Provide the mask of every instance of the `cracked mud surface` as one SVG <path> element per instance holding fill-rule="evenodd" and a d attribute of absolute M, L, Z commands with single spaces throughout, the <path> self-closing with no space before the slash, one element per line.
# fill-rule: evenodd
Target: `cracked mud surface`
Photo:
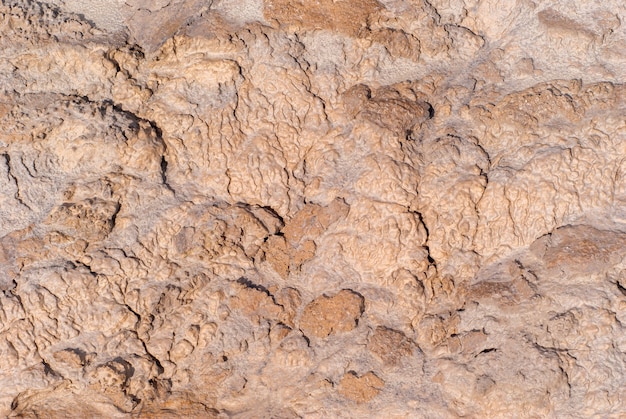
<path fill-rule="evenodd" d="M 7 0 L 0 9 L 0 417 L 503 417 L 622 417 L 626 412 L 626 61 L 625 7 L 618 2 L 567 4 L 561 1 L 431 0 L 286 1 L 282 0 L 46 1 Z"/>

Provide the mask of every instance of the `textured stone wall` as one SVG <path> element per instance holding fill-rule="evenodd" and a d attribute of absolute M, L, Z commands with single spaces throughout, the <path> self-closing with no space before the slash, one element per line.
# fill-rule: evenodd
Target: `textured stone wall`
<path fill-rule="evenodd" d="M 621 2 L 501 0 L 105 0 L 5 0 L 0 9 L 0 417 L 216 417 L 220 418 L 373 417 L 447 418 L 452 417 L 623 417 L 626 413 L 626 79 L 626 7 Z"/>

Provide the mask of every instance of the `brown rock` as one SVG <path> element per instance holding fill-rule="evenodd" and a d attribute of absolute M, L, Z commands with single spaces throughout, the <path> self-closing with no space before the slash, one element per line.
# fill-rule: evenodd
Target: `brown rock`
<path fill-rule="evenodd" d="M 132 415 L 133 418 L 142 419 L 162 418 L 163 419 L 175 419 L 182 415 L 186 417 L 211 418 L 219 418 L 219 411 L 209 407 L 205 404 L 201 402 L 193 400 L 193 396 L 183 394 L 170 397 L 163 401 L 158 401 L 145 404 L 137 413 Z"/>
<path fill-rule="evenodd" d="M 290 259 L 290 254 L 285 237 L 275 235 L 268 237 L 262 248 L 264 257 L 267 262 L 271 265 L 275 272 L 279 274 L 283 278 L 287 278 L 289 273 Z"/>
<path fill-rule="evenodd" d="M 297 289 L 293 288 L 283 288 L 276 294 L 275 299 L 276 303 L 281 305 L 283 308 L 283 315 L 281 319 L 286 325 L 290 327 L 294 327 L 294 320 L 299 309 L 301 305 L 301 294 Z"/>
<path fill-rule="evenodd" d="M 328 206 L 322 206 L 315 204 L 307 204 L 302 210 L 298 211 L 290 221 L 284 226 L 283 233 L 287 241 L 294 246 L 309 239 L 314 239 L 320 236 L 329 226 L 347 215 L 350 207 L 341 199 L 337 198 L 331 202 Z"/>
<path fill-rule="evenodd" d="M 89 241 L 94 240 L 102 240 L 109 234 L 114 226 L 116 213 L 119 211 L 119 204 L 115 202 L 106 201 L 99 199 L 92 199 L 75 203 L 66 203 L 57 208 L 50 214 L 48 222 L 56 227 L 61 231 L 71 235 L 76 238 L 83 238 Z"/>
<path fill-rule="evenodd" d="M 299 245 L 297 248 L 293 249 L 292 264 L 293 262 L 294 267 L 292 270 L 298 269 L 302 264 L 311 259 L 315 256 L 316 246 L 314 240 L 307 240 Z"/>
<path fill-rule="evenodd" d="M 402 332 L 379 326 L 369 338 L 368 349 L 386 364 L 393 366 L 398 364 L 403 357 L 410 356 L 414 349 L 414 344 Z"/>
<path fill-rule="evenodd" d="M 83 351 L 79 349 L 69 349 L 69 348 L 54 353 L 54 358 L 58 361 L 66 364 L 73 368 L 79 369 L 85 366 L 89 362 L 88 355 Z"/>
<path fill-rule="evenodd" d="M 232 298 L 230 305 L 233 309 L 238 310 L 251 319 L 255 324 L 259 324 L 263 319 L 278 320 L 283 312 L 283 308 L 275 302 L 273 297 L 267 290 L 260 286 L 256 286 L 245 279 L 240 281 L 243 285 L 240 289 L 239 293 Z"/>
<path fill-rule="evenodd" d="M 399 91 L 390 87 L 380 88 L 373 91 L 366 85 L 361 84 L 352 87 L 343 94 L 348 110 L 351 114 L 372 122 L 380 127 L 403 134 L 413 129 L 416 125 L 425 121 L 431 117 L 432 108 L 428 103 L 408 97 L 404 97 Z"/>
<path fill-rule="evenodd" d="M 307 204 L 302 210 L 298 211 L 282 230 L 283 235 L 274 235 L 269 237 L 261 248 L 263 257 L 281 277 L 287 278 L 288 274 L 298 272 L 304 263 L 310 260 L 315 256 L 316 248 L 315 240 L 319 238 L 331 225 L 347 215 L 350 207 L 341 199 L 335 199 L 327 207 L 314 204 Z"/>
<path fill-rule="evenodd" d="M 355 402 L 360 403 L 368 402 L 378 395 L 385 385 L 384 381 L 378 377 L 371 371 L 359 377 L 353 370 L 344 375 L 339 383 L 338 392 L 344 397 Z"/>
<path fill-rule="evenodd" d="M 314 336 L 320 338 L 324 338 L 331 335 L 343 333 L 353 330 L 357 326 L 358 321 L 364 310 L 364 298 L 360 295 L 350 290 L 343 290 L 332 296 L 328 296 L 324 295 L 310 302 L 305 308 L 300 318 L 299 323 L 300 328 L 306 336 Z"/>
<path fill-rule="evenodd" d="M 291 27 L 311 29 L 324 29 L 347 32 L 348 34 L 355 35 L 367 24 L 367 16 L 382 7 L 376 0 L 338 1 L 324 0 L 313 3 L 300 0 L 295 1 L 279 0 L 265 0 L 264 17 L 270 21 L 275 19 L 280 23 Z"/>

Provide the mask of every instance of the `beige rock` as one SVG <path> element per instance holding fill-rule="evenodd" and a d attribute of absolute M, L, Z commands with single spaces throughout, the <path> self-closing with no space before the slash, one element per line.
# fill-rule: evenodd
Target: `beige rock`
<path fill-rule="evenodd" d="M 474 0 L 154 0 L 4 0 L 0 10 L 0 417 L 386 417 L 435 418 L 466 417 L 623 417 L 626 397 L 626 300 L 626 52 L 625 9 L 619 1 L 590 2 Z"/>

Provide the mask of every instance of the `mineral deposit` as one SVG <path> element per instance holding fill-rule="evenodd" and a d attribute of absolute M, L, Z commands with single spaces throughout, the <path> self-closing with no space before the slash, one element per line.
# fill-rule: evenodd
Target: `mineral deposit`
<path fill-rule="evenodd" d="M 3 0 L 0 5 L 0 417 L 214 418 L 590 418 L 626 418 L 626 7 L 622 1 L 494 0 Z"/>

